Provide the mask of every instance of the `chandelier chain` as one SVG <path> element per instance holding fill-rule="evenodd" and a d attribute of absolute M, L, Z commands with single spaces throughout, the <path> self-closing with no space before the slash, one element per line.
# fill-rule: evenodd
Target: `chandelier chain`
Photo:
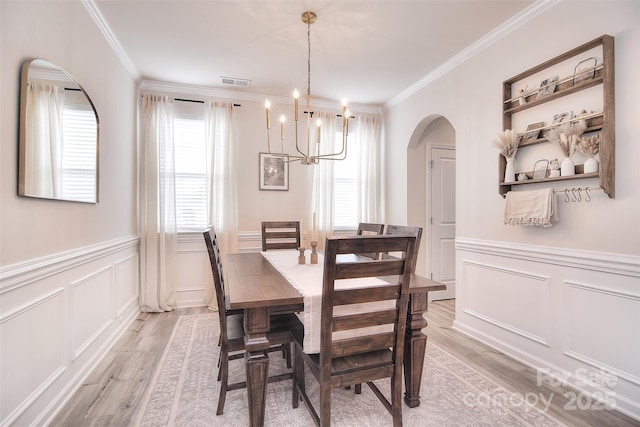
<path fill-rule="evenodd" d="M 309 17 L 307 22 L 308 32 L 308 68 L 307 89 L 307 99 L 309 99 L 310 95 L 310 86 L 311 58 L 311 49 L 310 34 L 311 18 Z"/>

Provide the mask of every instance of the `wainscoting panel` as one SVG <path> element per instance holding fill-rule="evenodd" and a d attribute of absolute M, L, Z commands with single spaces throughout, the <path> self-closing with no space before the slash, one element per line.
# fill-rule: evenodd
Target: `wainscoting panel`
<path fill-rule="evenodd" d="M 593 284 L 565 282 L 566 293 L 564 314 L 566 318 L 564 335 L 565 339 L 563 351 L 564 354 L 593 366 L 613 373 L 616 377 L 623 378 L 640 386 L 640 335 L 636 335 L 635 339 L 630 339 L 623 334 L 611 333 L 620 325 L 640 325 L 640 294 L 630 294 Z M 590 310 L 594 307 L 598 307 L 597 316 Z"/>
<path fill-rule="evenodd" d="M 61 407 L 138 314 L 138 269 L 139 236 L 131 236 L 103 243 L 0 268 L 0 376 L 2 383 L 0 390 L 0 426 L 45 425 Z"/>
<path fill-rule="evenodd" d="M 107 266 L 71 284 L 70 289 L 71 296 L 70 319 L 73 354 L 72 360 L 76 360 L 85 350 L 91 344 L 107 329 L 114 319 L 113 286 L 113 266 Z"/>
<path fill-rule="evenodd" d="M 584 393 L 585 398 L 595 402 L 605 394 L 607 402 L 640 421 L 640 256 L 593 252 L 562 248 L 553 248 L 460 238 L 456 241 L 456 267 L 457 275 L 455 328 L 518 360 L 554 377 Z"/>
<path fill-rule="evenodd" d="M 540 313 L 549 313 L 549 278 L 524 271 L 506 268 L 470 261 L 463 261 L 463 280 L 467 283 L 467 278 L 473 278 L 474 284 L 466 289 L 468 302 L 464 309 L 465 313 L 522 337 L 544 345 L 548 345 L 550 326 L 548 318 L 541 318 Z M 505 304 L 505 301 L 527 301 L 528 310 L 523 311 L 518 303 Z"/>
<path fill-rule="evenodd" d="M 115 262 L 114 267 L 114 278 L 115 298 L 116 316 L 120 321 L 122 316 L 132 305 L 136 305 L 138 296 L 139 282 L 138 268 L 139 264 L 139 253 L 134 253 L 122 259 Z"/>
<path fill-rule="evenodd" d="M 181 233 L 178 238 L 177 272 L 176 301 L 177 308 L 195 307 L 205 305 L 205 286 L 210 286 L 213 290 L 213 282 L 210 263 L 206 247 L 202 233 Z"/>
<path fill-rule="evenodd" d="M 4 314 L 0 322 L 0 362 L 0 373 L 2 393 L 0 404 L 2 420 L 8 424 L 15 420 L 22 411 L 35 400 L 61 375 L 65 368 L 65 334 L 64 323 L 66 306 L 62 287 L 31 301 L 11 312 Z"/>

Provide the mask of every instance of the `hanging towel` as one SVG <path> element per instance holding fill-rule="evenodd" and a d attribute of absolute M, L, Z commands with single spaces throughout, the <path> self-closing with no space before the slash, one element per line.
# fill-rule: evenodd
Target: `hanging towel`
<path fill-rule="evenodd" d="M 558 221 L 558 215 L 555 195 L 553 189 L 545 189 L 530 191 L 511 191 L 507 192 L 504 216 L 504 223 L 510 225 L 523 225 L 549 227 L 552 226 L 551 221 Z"/>

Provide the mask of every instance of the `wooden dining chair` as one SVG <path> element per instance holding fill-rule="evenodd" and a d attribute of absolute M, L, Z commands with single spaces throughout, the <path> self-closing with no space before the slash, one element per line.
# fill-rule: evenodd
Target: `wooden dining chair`
<path fill-rule="evenodd" d="M 383 235 L 384 224 L 368 223 L 359 223 L 357 231 L 357 236 L 370 235 Z M 357 255 L 364 256 L 368 258 L 375 259 L 380 255 L 377 253 L 361 253 Z"/>
<path fill-rule="evenodd" d="M 221 258 L 216 234 L 214 228 L 208 228 L 203 234 L 209 255 L 212 271 L 217 303 L 220 327 L 220 355 L 218 379 L 221 383 L 216 415 L 222 415 L 224 408 L 227 391 L 246 388 L 246 381 L 229 384 L 229 360 L 244 358 L 245 347 L 244 342 L 244 318 L 242 312 L 226 310 L 224 279 Z M 291 368 L 291 354 L 290 349 L 295 335 L 302 340 L 303 325 L 294 314 L 281 314 L 270 318 L 271 327 L 267 337 L 271 346 L 267 351 L 281 351 L 286 355 L 287 367 Z M 272 382 L 293 379 L 293 373 L 288 373 L 269 377 L 268 381 Z"/>
<path fill-rule="evenodd" d="M 413 270 L 412 273 L 415 273 L 415 268 L 416 268 L 419 249 L 423 230 L 421 227 L 392 225 L 387 225 L 385 233 L 387 235 L 412 235 L 416 237 L 416 246 L 414 254 Z M 394 256 L 387 253 L 382 255 L 384 257 Z"/>
<path fill-rule="evenodd" d="M 262 251 L 265 251 L 277 249 L 297 249 L 301 246 L 300 227 L 300 221 L 264 221 L 261 226 L 262 230 Z"/>
<path fill-rule="evenodd" d="M 393 426 L 402 425 L 402 372 L 409 288 L 416 241 L 415 236 L 381 236 L 365 237 L 331 237 L 326 240 L 324 259 L 324 270 L 321 315 L 321 336 L 320 353 L 314 354 L 303 353 L 302 343 L 296 339 L 294 357 L 294 385 L 292 395 L 292 406 L 297 408 L 301 397 L 317 425 L 330 426 L 332 389 L 360 383 L 366 383 L 393 417 Z M 339 255 L 363 252 L 401 252 L 406 255 L 402 258 L 367 260 L 355 257 L 339 263 Z M 304 364 L 320 384 L 320 404 L 317 412 L 306 393 Z M 335 310 L 339 306 L 374 302 L 388 300 L 388 304 L 381 307 L 368 305 L 367 310 L 351 311 L 344 315 L 348 307 Z M 341 288 L 339 279 L 369 278 L 370 282 L 354 288 Z M 391 384 L 390 401 L 372 381 L 389 378 Z M 385 332 L 362 331 L 358 329 L 383 325 L 390 326 Z M 389 283 L 380 283 L 379 277 L 383 277 Z M 353 332 L 347 336 L 341 335 L 349 331 Z"/>

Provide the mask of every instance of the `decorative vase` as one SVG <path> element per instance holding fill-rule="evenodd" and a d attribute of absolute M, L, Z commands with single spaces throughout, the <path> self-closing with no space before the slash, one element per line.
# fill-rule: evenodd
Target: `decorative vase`
<path fill-rule="evenodd" d="M 565 158 L 561 164 L 561 176 L 568 176 L 575 175 L 575 165 L 573 161 L 570 157 L 565 157 Z"/>
<path fill-rule="evenodd" d="M 505 173 L 504 181 L 505 183 L 510 182 L 514 182 L 516 181 L 515 172 L 515 159 L 512 157 L 508 157 L 510 158 L 506 158 L 506 162 Z"/>
<path fill-rule="evenodd" d="M 590 173 L 594 173 L 598 172 L 599 168 L 599 163 L 594 157 L 590 157 L 589 159 L 585 161 L 584 166 L 584 172 L 585 174 Z"/>

